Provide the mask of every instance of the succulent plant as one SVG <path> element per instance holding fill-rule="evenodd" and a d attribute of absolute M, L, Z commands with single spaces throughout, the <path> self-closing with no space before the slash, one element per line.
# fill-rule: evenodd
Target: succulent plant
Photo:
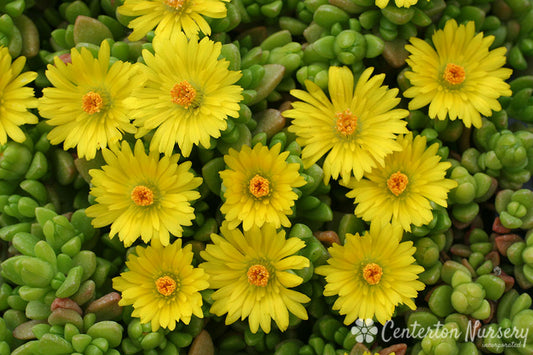
<path fill-rule="evenodd" d="M 519 239 L 508 247 L 506 251 L 506 255 L 514 266 L 514 272 L 521 287 L 527 289 L 533 286 L 533 234 L 530 229 L 527 234 L 525 241 Z"/>

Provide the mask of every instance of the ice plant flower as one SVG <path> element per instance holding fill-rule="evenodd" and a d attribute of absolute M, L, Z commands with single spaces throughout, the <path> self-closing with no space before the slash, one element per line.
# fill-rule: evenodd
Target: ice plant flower
<path fill-rule="evenodd" d="M 414 300 L 417 296 L 417 292 L 423 290 L 425 286 L 422 282 L 417 280 L 420 273 L 424 271 L 424 267 L 414 264 L 415 260 L 413 256 L 416 250 L 411 241 L 401 242 L 403 231 L 399 225 L 372 223 L 369 230 L 361 236 L 357 234 L 346 234 L 345 245 L 334 244 L 328 250 L 331 256 L 326 265 L 316 267 L 316 273 L 325 277 L 327 283 L 324 290 L 324 296 L 339 296 L 333 305 L 333 310 L 338 310 L 341 315 L 345 315 L 344 324 L 351 324 L 358 319 L 375 319 L 382 324 L 390 320 L 397 305 L 405 304 L 412 309 L 416 309 Z"/>
<path fill-rule="evenodd" d="M 118 8 L 118 12 L 123 15 L 137 17 L 130 21 L 128 25 L 133 31 L 128 38 L 131 41 L 137 41 L 141 39 L 150 31 L 155 28 L 155 34 L 159 36 L 171 37 L 179 33 L 183 30 L 188 37 L 196 36 L 200 30 L 206 35 L 210 35 L 211 31 L 210 26 L 203 16 L 214 18 L 225 18 L 227 11 L 225 3 L 230 0 L 125 0 L 123 5 Z"/>
<path fill-rule="evenodd" d="M 395 0 L 394 2 L 397 8 L 398 7 L 403 7 L 408 8 L 413 5 L 417 5 L 418 0 Z M 376 6 L 377 6 L 382 9 L 385 8 L 389 4 L 389 0 L 376 0 L 375 2 Z"/>
<path fill-rule="evenodd" d="M 182 226 L 188 226 L 195 217 L 194 210 L 190 202 L 199 198 L 200 194 L 195 190 L 202 182 L 201 177 L 196 177 L 190 172 L 191 162 L 188 161 L 178 164 L 179 155 L 165 156 L 159 159 L 159 153 L 153 151 L 147 156 L 142 142 L 138 139 L 133 152 L 127 142 L 122 142 L 121 149 L 103 150 L 103 156 L 107 164 L 100 169 L 91 169 L 89 172 L 92 178 L 90 194 L 96 197 L 96 203 L 86 209 L 86 213 L 89 217 L 93 217 L 92 223 L 95 227 L 100 228 L 111 224 L 110 237 L 117 235 L 127 248 L 140 236 L 145 243 L 155 240 L 165 246 L 169 244 L 169 233 L 180 238 L 183 230 Z"/>
<path fill-rule="evenodd" d="M 41 116 L 48 118 L 47 124 L 54 127 L 48 134 L 48 138 L 52 144 L 58 144 L 64 141 L 64 149 L 77 147 L 78 156 L 89 160 L 95 157 L 97 150 L 117 143 L 122 137 L 124 132 L 135 133 L 136 129 L 130 121 L 130 109 L 125 103 L 125 99 L 131 95 L 133 88 L 141 86 L 144 80 L 142 75 L 136 70 L 137 66 L 127 62 L 117 61 L 110 67 L 110 48 L 107 41 L 103 41 L 99 49 L 98 58 L 94 58 L 90 51 L 85 48 L 71 50 L 71 63 L 65 64 L 57 55 L 54 59 L 54 65 L 48 65 L 46 75 L 54 87 L 43 88 L 43 96 L 39 100 L 38 106 Z"/>
<path fill-rule="evenodd" d="M 290 289 L 301 284 L 303 279 L 290 271 L 309 267 L 309 260 L 303 256 L 293 255 L 306 245 L 300 238 L 285 239 L 285 232 L 276 230 L 271 224 L 265 224 L 261 229 L 255 226 L 249 231 L 243 233 L 238 229 L 229 230 L 226 222 L 222 224 L 221 230 L 222 236 L 211 234 L 212 244 L 208 244 L 205 250 L 199 254 L 206 262 L 199 265 L 209 276 L 210 288 L 217 290 L 212 294 L 213 304 L 209 312 L 221 316 L 227 313 L 225 322 L 227 325 L 248 318 L 250 330 L 255 334 L 260 327 L 266 333 L 270 333 L 272 319 L 281 331 L 286 330 L 289 324 L 289 312 L 301 319 L 308 319 L 307 313 L 302 304 L 311 301 L 306 295 Z"/>
<path fill-rule="evenodd" d="M 451 166 L 451 162 L 440 162 L 441 157 L 436 154 L 439 147 L 437 142 L 426 149 L 426 137 L 418 135 L 413 140 L 412 132 L 404 136 L 399 136 L 397 140 L 403 149 L 385 157 L 384 167 L 378 167 L 366 174 L 364 179 L 357 181 L 352 180 L 346 185 L 353 190 L 347 193 L 348 197 L 355 198 L 355 214 L 367 221 L 383 223 L 388 222 L 401 225 L 404 230 L 411 231 L 411 225 L 420 226 L 429 223 L 433 218 L 430 201 L 447 208 L 447 196 L 449 191 L 457 186 L 457 181 L 445 178 L 447 169 Z"/>
<path fill-rule="evenodd" d="M 151 141 L 150 150 L 156 150 L 169 155 L 177 142 L 183 156 L 189 156 L 193 145 L 200 144 L 205 147 L 209 147 L 211 137 L 218 138 L 221 131 L 227 128 L 227 117 L 238 117 L 239 103 L 242 99 L 240 86 L 235 85 L 242 73 L 228 70 L 229 62 L 218 58 L 221 52 L 221 43 L 216 43 L 205 37 L 199 42 L 197 38 L 188 39 L 181 33 L 170 39 L 155 38 L 153 44 L 155 55 L 145 50 L 143 56 L 147 66 L 145 69 L 147 77 L 146 87 L 141 88 L 134 94 L 135 98 L 131 100 L 132 112 L 136 125 L 140 127 L 138 138 L 155 128 L 155 132 Z"/>
<path fill-rule="evenodd" d="M 225 201 L 220 210 L 224 213 L 230 229 L 236 228 L 241 222 L 245 231 L 249 230 L 255 225 L 259 227 L 266 223 L 272 223 L 277 229 L 281 226 L 288 227 L 292 224 L 286 216 L 292 214 L 291 208 L 298 197 L 293 188 L 302 186 L 306 183 L 304 178 L 299 173 L 299 164 L 286 162 L 289 152 L 280 153 L 281 144 L 274 145 L 271 149 L 259 143 L 252 148 L 243 145 L 240 151 L 230 149 L 228 154 L 224 158 L 228 168 L 220 173 L 225 190 L 224 195 Z"/>
<path fill-rule="evenodd" d="M 472 125 L 478 129 L 482 124 L 481 116 L 491 116 L 493 111 L 501 111 L 501 106 L 497 99 L 501 96 L 508 96 L 512 94 L 509 84 L 504 81 L 512 75 L 512 69 L 502 68 L 506 61 L 506 47 L 500 47 L 493 50 L 488 50 L 494 40 L 494 36 L 483 37 L 482 32 L 476 35 L 474 22 L 469 22 L 465 25 L 458 25 L 454 19 L 447 21 L 443 30 L 436 31 L 432 37 L 434 48 L 422 39 L 416 38 L 410 38 L 411 44 L 406 46 L 406 50 L 411 53 L 407 61 L 411 70 L 405 73 L 412 86 L 404 92 L 404 96 L 412 99 L 409 103 L 409 109 L 414 110 L 429 105 L 429 116 L 433 118 L 454 120 L 458 118 L 468 127 Z"/>
<path fill-rule="evenodd" d="M 26 60 L 25 56 L 20 56 L 13 63 L 8 48 L 0 46 L 0 85 L 0 144 L 2 145 L 7 142 L 8 137 L 17 142 L 21 143 L 27 138 L 19 126 L 29 123 L 34 124 L 38 122 L 38 118 L 27 109 L 37 107 L 37 99 L 35 98 L 33 89 L 25 86 L 37 77 L 37 73 L 30 71 L 22 73 Z"/>
<path fill-rule="evenodd" d="M 297 142 L 303 147 L 302 159 L 306 168 L 327 154 L 323 164 L 325 183 L 331 178 L 337 179 L 340 175 L 344 181 L 350 179 L 352 172 L 356 179 L 361 179 L 364 173 L 382 164 L 386 155 L 401 148 L 395 140 L 396 134 L 407 133 L 406 124 L 402 119 L 408 115 L 408 111 L 401 109 L 394 109 L 401 100 L 397 97 L 398 89 L 390 89 L 382 84 L 386 75 L 382 74 L 371 77 L 374 68 L 367 68 L 361 75 L 354 89 L 354 75 L 347 67 L 329 67 L 328 86 L 331 102 L 317 85 L 310 81 L 304 82 L 308 91 L 291 90 L 291 95 L 303 101 L 294 102 L 291 109 L 283 112 L 284 116 L 293 119 L 288 129 L 297 135 Z"/>
<path fill-rule="evenodd" d="M 203 319 L 202 304 L 202 297 L 199 291 L 209 287 L 208 276 L 203 269 L 193 267 L 191 263 L 193 256 L 192 248 L 190 244 L 182 248 L 181 238 L 172 243 L 165 247 L 157 243 L 147 247 L 137 246 L 134 253 L 130 253 L 126 262 L 127 270 L 113 279 L 113 288 L 121 293 L 120 306 L 133 305 L 132 317 L 139 317 L 141 323 L 151 323 L 152 331 L 156 331 L 161 327 L 171 331 L 175 329 L 177 321 L 189 324 L 192 314 Z"/>

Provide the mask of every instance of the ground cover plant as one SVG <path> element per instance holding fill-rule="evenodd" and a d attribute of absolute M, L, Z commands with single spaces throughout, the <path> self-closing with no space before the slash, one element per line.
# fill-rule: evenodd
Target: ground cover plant
<path fill-rule="evenodd" d="M 413 355 L 533 354 L 533 196 L 531 181 L 533 160 L 533 1 L 529 0 L 75 0 L 0 0 L 0 354 L 146 354 Z"/>

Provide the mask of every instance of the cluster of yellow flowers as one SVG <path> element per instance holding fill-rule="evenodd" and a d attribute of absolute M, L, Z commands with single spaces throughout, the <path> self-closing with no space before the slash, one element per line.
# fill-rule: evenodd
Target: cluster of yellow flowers
<path fill-rule="evenodd" d="M 68 64 L 57 58 L 45 73 L 53 86 L 43 90 L 43 96 L 37 100 L 25 85 L 35 79 L 36 73 L 21 73 L 25 59 L 21 57 L 12 63 L 5 47 L 0 49 L 0 85 L 0 143 L 5 143 L 8 136 L 17 142 L 25 139 L 19 125 L 37 122 L 37 117 L 26 110 L 36 107 L 52 128 L 48 136 L 52 144 L 63 143 L 64 149 L 75 148 L 80 158 L 93 159 L 101 149 L 106 166 L 91 170 L 91 193 L 97 202 L 86 210 L 96 227 L 111 226 L 110 237 L 117 236 L 128 247 L 140 238 L 151 246 L 137 246 L 126 263 L 127 270 L 113 280 L 113 287 L 122 293 L 121 305 L 132 305 L 142 323 L 150 322 L 154 331 L 161 326 L 173 330 L 179 321 L 188 324 L 192 316 L 203 317 L 201 291 L 213 287 L 211 313 L 226 317 L 227 324 L 248 318 L 251 331 L 270 332 L 272 319 L 282 331 L 289 326 L 289 313 L 307 320 L 305 305 L 310 298 L 292 289 L 304 281 L 291 271 L 311 266 L 308 259 L 296 254 L 306 245 L 299 238 L 286 238 L 282 227 L 290 227 L 290 211 L 298 197 L 294 189 L 306 184 L 297 164 L 286 163 L 288 152 L 281 152 L 281 146 L 244 146 L 238 151 L 231 149 L 224 159 L 228 169 L 221 172 L 224 202 L 221 208 L 226 220 L 201 255 L 205 262 L 193 268 L 191 245 L 182 248 L 181 233 L 195 218 L 192 202 L 200 198 L 202 178 L 195 176 L 191 161 L 182 161 L 174 151 L 176 144 L 182 156 L 188 158 L 195 144 L 208 148 L 212 138 L 219 138 L 228 117 L 238 117 L 242 88 L 235 84 L 242 74 L 228 69 L 229 62 L 219 58 L 222 46 L 206 37 L 198 39 L 198 32 L 211 33 L 203 16 L 216 18 L 225 17 L 225 0 L 167 1 L 126 0 L 119 12 L 136 18 L 130 22 L 132 40 L 139 39 L 155 27 L 154 53 L 143 51 L 144 64 L 117 61 L 110 65 L 110 47 L 103 41 L 96 59 L 85 49 L 72 49 Z M 328 95 L 312 82 L 306 82 L 306 90 L 291 90 L 297 101 L 283 115 L 291 120 L 288 130 L 297 135 L 305 168 L 323 159 L 324 183 L 336 178 L 352 190 L 346 195 L 355 200 L 355 214 L 370 223 L 370 230 L 362 236 L 347 234 L 345 245 L 333 245 L 329 250 L 331 258 L 315 272 L 326 277 L 325 296 L 339 295 L 333 307 L 351 324 L 358 318 L 375 318 L 383 324 L 391 318 L 397 305 L 405 304 L 414 310 L 414 298 L 425 285 L 417 279 L 423 268 L 415 264 L 413 242 L 402 242 L 403 232 L 432 221 L 430 201 L 446 208 L 448 192 L 456 186 L 455 181 L 445 178 L 450 162 L 440 162 L 437 143 L 427 147 L 424 136 L 414 136 L 406 127 L 407 110 L 399 108 L 398 90 L 383 85 L 385 74 L 373 75 L 373 68 L 367 68 L 357 79 L 347 67 L 329 68 Z M 434 47 L 415 37 L 408 46 L 410 70 L 406 74 L 412 85 L 403 95 L 411 99 L 409 110 L 429 105 L 429 116 L 440 119 L 461 119 L 466 126 L 481 126 L 481 115 L 488 116 L 501 108 L 497 99 L 512 94 L 506 81 L 512 71 L 504 68 L 505 48 L 488 51 L 493 38 L 475 34 L 474 23 L 459 26 L 452 20 L 432 37 Z M 140 138 L 150 134 L 149 154 L 142 140 L 138 139 L 133 149 L 123 138 L 125 132 Z M 170 235 L 179 238 L 171 243 Z"/>

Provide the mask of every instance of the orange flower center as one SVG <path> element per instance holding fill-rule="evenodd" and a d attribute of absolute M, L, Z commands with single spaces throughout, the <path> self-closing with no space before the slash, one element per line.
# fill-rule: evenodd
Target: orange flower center
<path fill-rule="evenodd" d="M 87 93 L 82 97 L 82 109 L 87 113 L 91 115 L 100 112 L 103 106 L 103 100 L 100 94 L 99 94 L 95 92 L 91 91 Z"/>
<path fill-rule="evenodd" d="M 175 84 L 171 90 L 172 102 L 176 104 L 180 105 L 187 109 L 193 104 L 195 103 L 196 95 L 197 97 L 197 92 L 194 88 L 190 83 L 186 81 L 182 81 L 182 82 Z"/>
<path fill-rule="evenodd" d="M 169 276 L 165 276 L 158 278 L 155 282 L 155 284 L 158 292 L 164 296 L 168 296 L 172 294 L 176 289 L 177 285 L 176 280 L 175 280 Z"/>
<path fill-rule="evenodd" d="M 443 75 L 443 79 L 447 81 L 449 84 L 454 85 L 458 85 L 464 82 L 465 78 L 465 71 L 463 67 L 452 63 L 448 63 L 444 71 Z"/>
<path fill-rule="evenodd" d="M 259 175 L 256 175 L 250 180 L 249 185 L 249 190 L 251 194 L 257 198 L 260 198 L 268 195 L 270 191 L 269 188 L 269 180 Z"/>
<path fill-rule="evenodd" d="M 367 282 L 368 284 L 373 285 L 378 284 L 380 281 L 383 274 L 382 268 L 377 264 L 373 263 L 369 263 L 364 266 L 363 271 L 363 277 Z"/>
<path fill-rule="evenodd" d="M 152 190 L 146 186 L 138 185 L 139 186 L 135 186 L 131 193 L 131 198 L 136 205 L 141 206 L 148 206 L 153 204 L 154 200 L 154 195 Z"/>
<path fill-rule="evenodd" d="M 336 128 L 338 132 L 345 136 L 349 136 L 353 134 L 357 128 L 357 118 L 348 108 L 343 112 L 337 112 L 336 115 L 337 119 L 336 124 Z"/>
<path fill-rule="evenodd" d="M 404 174 L 399 171 L 397 172 L 392 174 L 387 181 L 387 185 L 390 191 L 397 196 L 399 196 L 406 188 L 408 184 L 408 177 Z"/>
<path fill-rule="evenodd" d="M 186 0 L 165 0 L 164 2 L 167 6 L 172 7 L 177 9 L 181 9 L 183 6 Z"/>
<path fill-rule="evenodd" d="M 247 273 L 248 281 L 251 285 L 253 285 L 261 287 L 266 287 L 268 283 L 269 277 L 270 276 L 268 271 L 266 267 L 262 265 L 258 264 L 259 265 L 254 265 L 250 267 Z"/>

